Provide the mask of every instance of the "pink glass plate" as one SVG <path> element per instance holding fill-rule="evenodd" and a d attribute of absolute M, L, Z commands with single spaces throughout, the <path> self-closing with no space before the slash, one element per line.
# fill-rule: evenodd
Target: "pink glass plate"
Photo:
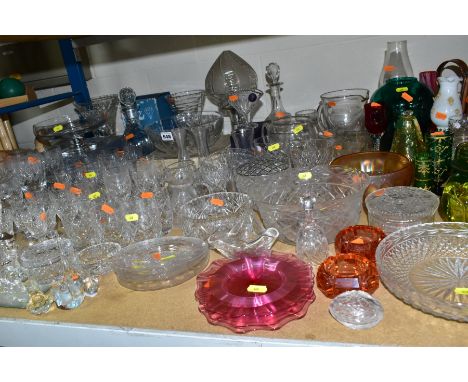
<path fill-rule="evenodd" d="M 240 258 L 231 260 L 225 259 L 214 261 L 205 272 L 201 273 L 197 278 L 197 288 L 195 295 L 199 303 L 199 309 L 211 324 L 224 326 L 238 333 L 261 329 L 268 330 L 276 330 L 292 320 L 302 318 L 306 313 L 309 306 L 315 299 L 313 288 L 314 280 L 310 266 L 293 255 L 269 251 L 269 255 L 254 255 L 246 253 L 235 254 Z"/>

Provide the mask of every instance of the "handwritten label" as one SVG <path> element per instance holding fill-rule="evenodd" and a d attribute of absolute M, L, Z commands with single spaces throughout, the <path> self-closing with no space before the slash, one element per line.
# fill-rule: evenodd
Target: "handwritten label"
<path fill-rule="evenodd" d="M 24 199 L 29 199 L 33 198 L 33 194 L 30 192 L 25 192 L 24 197 L 26 198 Z"/>
<path fill-rule="evenodd" d="M 280 118 L 284 117 L 285 115 L 286 117 L 286 113 L 284 112 L 276 112 L 275 115 L 275 117 Z"/>
<path fill-rule="evenodd" d="M 323 133 L 323 136 L 328 137 L 326 138 L 332 137 L 335 135 L 331 132 L 327 130 L 326 129 Z"/>
<path fill-rule="evenodd" d="M 231 95 L 228 97 L 229 101 L 234 102 L 238 100 L 238 96 L 236 95 Z"/>
<path fill-rule="evenodd" d="M 152 258 L 159 261 L 161 258 L 161 254 L 158 252 L 152 254 Z"/>
<path fill-rule="evenodd" d="M 468 288 L 465 288 L 459 287 L 454 289 L 455 294 L 462 295 L 468 295 Z"/>
<path fill-rule="evenodd" d="M 332 101 L 330 101 L 326 104 L 330 107 L 332 107 L 336 106 L 336 102 Z"/>
<path fill-rule="evenodd" d="M 302 124 L 297 125 L 293 130 L 292 130 L 294 134 L 296 134 L 300 133 L 304 129 Z"/>
<path fill-rule="evenodd" d="M 341 145 L 336 145 L 335 148 L 335 150 L 339 151 L 343 149 L 343 146 Z"/>
<path fill-rule="evenodd" d="M 385 67 L 383 68 L 385 72 L 390 72 L 395 70 L 396 68 L 395 66 L 391 65 L 385 65 L 387 66 L 383 66 Z"/>
<path fill-rule="evenodd" d="M 63 125 L 56 125 L 55 127 L 54 125 L 53 131 L 55 132 L 59 132 L 63 130 Z"/>
<path fill-rule="evenodd" d="M 376 102 L 372 102 L 371 105 L 371 107 L 381 107 L 382 105 Z"/>
<path fill-rule="evenodd" d="M 70 187 L 69 191 L 73 194 L 78 196 L 81 195 L 82 192 L 80 188 L 74 187 Z"/>
<path fill-rule="evenodd" d="M 247 291 L 250 293 L 266 293 L 267 291 L 267 287 L 263 285 L 256 285 L 252 284 L 248 286 Z"/>
<path fill-rule="evenodd" d="M 65 188 L 65 184 L 56 182 L 54 183 L 53 184 L 53 188 L 60 190 L 64 190 Z"/>
<path fill-rule="evenodd" d="M 403 93 L 402 93 L 401 97 L 408 102 L 412 102 L 413 101 L 413 97 L 407 93 L 405 92 Z"/>
<path fill-rule="evenodd" d="M 160 134 L 162 141 L 166 141 L 164 142 L 170 141 L 174 141 L 174 139 L 172 133 L 173 132 L 161 132 Z"/>
<path fill-rule="evenodd" d="M 448 117 L 447 116 L 446 114 L 441 112 L 437 112 L 435 115 L 435 119 L 436 118 L 440 120 L 444 120 Z"/>
<path fill-rule="evenodd" d="M 94 178 L 96 177 L 96 173 L 93 171 L 89 172 L 85 172 L 84 175 L 84 176 L 89 179 Z"/>
<path fill-rule="evenodd" d="M 216 198 L 211 198 L 210 202 L 212 205 L 219 206 L 224 206 L 224 201 L 220 199 Z"/>
<path fill-rule="evenodd" d="M 310 172 L 302 172 L 298 174 L 298 178 L 302 180 L 308 180 L 312 178 L 312 173 Z"/>
<path fill-rule="evenodd" d="M 153 198 L 154 194 L 153 192 L 143 192 L 140 194 L 140 198 L 145 199 L 149 199 Z"/>
<path fill-rule="evenodd" d="M 400 87 L 395 89 L 397 93 L 398 91 L 399 93 L 408 91 L 408 87 Z"/>
<path fill-rule="evenodd" d="M 278 150 L 280 148 L 280 144 L 278 143 L 274 143 L 276 144 L 269 145 L 267 149 L 268 149 L 269 152 L 272 152 Z"/>
<path fill-rule="evenodd" d="M 105 203 L 101 205 L 101 211 L 105 212 L 106 214 L 110 215 L 114 214 L 115 211 L 114 210 L 111 206 Z"/>
<path fill-rule="evenodd" d="M 131 213 L 133 214 L 127 214 L 125 215 L 125 219 L 127 222 L 131 222 L 138 221 L 139 219 L 139 215 L 135 213 Z"/>
<path fill-rule="evenodd" d="M 445 132 L 443 131 L 438 131 L 431 133 L 431 136 L 436 136 L 434 137 L 440 136 L 444 136 L 445 134 Z"/>
<path fill-rule="evenodd" d="M 101 195 L 100 192 L 95 192 L 93 193 L 88 195 L 88 197 L 90 200 L 94 200 L 98 198 L 100 198 Z"/>
<path fill-rule="evenodd" d="M 131 134 L 127 134 L 125 137 L 126 142 L 127 141 L 135 137 L 135 135 L 133 133 L 129 133 Z"/>

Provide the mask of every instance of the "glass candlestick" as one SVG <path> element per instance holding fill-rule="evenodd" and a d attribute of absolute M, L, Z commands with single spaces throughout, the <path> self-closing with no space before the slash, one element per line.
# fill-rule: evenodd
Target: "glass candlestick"
<path fill-rule="evenodd" d="M 279 81 L 280 73 L 280 66 L 276 63 L 270 63 L 266 68 L 266 75 L 267 84 L 270 89 L 266 91 L 270 94 L 271 100 L 271 105 L 272 109 L 269 115 L 266 120 L 269 121 L 280 118 L 282 118 L 292 115 L 286 111 L 282 103 L 280 92 L 281 92 L 281 86 L 283 83 Z"/>

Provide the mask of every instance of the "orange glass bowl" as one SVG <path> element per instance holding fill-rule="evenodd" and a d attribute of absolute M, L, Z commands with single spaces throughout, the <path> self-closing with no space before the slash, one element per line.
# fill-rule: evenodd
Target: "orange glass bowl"
<path fill-rule="evenodd" d="M 318 288 L 327 298 L 333 298 L 346 291 L 355 290 L 361 290 L 371 294 L 379 287 L 379 279 L 377 269 L 375 263 L 360 255 L 353 253 L 339 253 L 334 256 L 331 256 L 322 262 L 318 269 L 316 279 Z"/>
<path fill-rule="evenodd" d="M 364 197 L 377 189 L 382 188 L 396 186 L 409 186 L 413 183 L 414 170 L 413 166 L 407 157 L 397 153 L 391 152 L 375 151 L 377 152 L 358 152 L 338 157 L 333 160 L 329 165 L 355 169 L 366 173 L 370 179 L 370 183 L 364 195 Z"/>
<path fill-rule="evenodd" d="M 361 255 L 374 262 L 375 262 L 375 252 L 378 245 L 386 236 L 383 230 L 377 227 L 366 225 L 354 225 L 341 230 L 337 235 L 335 241 L 335 249 L 337 253 L 355 253 Z"/>

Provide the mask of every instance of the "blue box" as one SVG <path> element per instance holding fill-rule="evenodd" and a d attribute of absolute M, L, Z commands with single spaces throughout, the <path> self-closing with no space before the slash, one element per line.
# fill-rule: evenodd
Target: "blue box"
<path fill-rule="evenodd" d="M 172 117 L 175 115 L 173 110 L 167 99 L 170 94 L 169 92 L 164 92 L 162 93 L 157 93 L 137 96 L 136 99 L 139 118 L 141 126 L 143 129 L 147 127 L 159 132 L 163 131 L 163 124 L 165 129 L 171 129 L 170 124 L 165 123 L 164 120 Z"/>

